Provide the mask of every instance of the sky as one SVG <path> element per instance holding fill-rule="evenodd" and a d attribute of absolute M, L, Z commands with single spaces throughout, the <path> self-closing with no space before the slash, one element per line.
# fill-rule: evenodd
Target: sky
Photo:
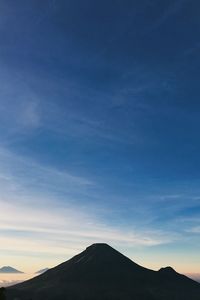
<path fill-rule="evenodd" d="M 200 273 L 200 137 L 200 91 L 199 87 L 200 63 L 200 36 L 199 1 L 179 0 L 160 1 L 156 0 L 103 0 L 99 1 L 87 0 L 21 0 L 17 1 L 1 0 L 0 7 L 0 266 L 10 265 L 29 274 L 42 268 L 55 266 L 81 251 L 94 242 L 106 242 L 140 264 L 155 270 L 168 265 L 183 273 Z"/>

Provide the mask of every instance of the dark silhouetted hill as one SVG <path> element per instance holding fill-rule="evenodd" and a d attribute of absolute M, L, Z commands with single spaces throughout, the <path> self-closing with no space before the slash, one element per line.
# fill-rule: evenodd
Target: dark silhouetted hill
<path fill-rule="evenodd" d="M 59 299 L 72 300 L 165 300 L 200 300 L 200 284 L 184 276 L 177 273 L 170 267 L 160 269 L 159 271 L 153 271 L 140 266 L 111 247 L 106 244 L 93 244 L 84 251 L 65 262 L 30 280 L 12 287 L 8 288 L 7 293 L 8 300 L 16 298 L 23 300 L 55 300 Z"/>

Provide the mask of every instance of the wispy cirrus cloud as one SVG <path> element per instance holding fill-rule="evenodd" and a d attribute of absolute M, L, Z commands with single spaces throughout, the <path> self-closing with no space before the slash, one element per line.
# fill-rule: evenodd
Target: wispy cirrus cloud
<path fill-rule="evenodd" d="M 39 253 L 44 255 L 47 254 L 54 257 L 61 257 L 73 255 L 78 249 L 82 249 L 89 244 L 96 242 L 107 242 L 119 247 L 124 245 L 131 246 L 154 246 L 171 242 L 171 237 L 164 234 L 160 231 L 138 231 L 125 228 L 117 228 L 107 224 L 96 215 L 87 212 L 87 209 L 80 211 L 78 207 L 74 205 L 62 206 L 58 204 L 54 203 L 47 208 L 41 207 L 37 204 L 37 208 L 35 208 L 36 203 L 31 203 L 29 199 L 28 205 L 7 204 L 1 201 L 0 204 L 1 208 L 0 219 L 1 234 L 0 241 L 2 246 L 1 251 L 13 251 L 16 253 L 26 253 L 26 256 L 31 256 Z M 42 200 L 37 199 L 38 202 Z"/>
<path fill-rule="evenodd" d="M 186 232 L 196 234 L 200 234 L 200 224 L 199 226 L 195 226 L 187 229 Z"/>
<path fill-rule="evenodd" d="M 150 229 L 144 228 L 140 230 L 137 228 L 111 224 L 104 218 L 99 205 L 88 203 L 85 200 L 85 194 L 90 195 L 90 189 L 95 187 L 95 183 L 88 179 L 73 175 L 40 165 L 31 160 L 19 156 L 7 150 L 1 148 L 0 155 L 1 168 L 0 169 L 0 233 L 1 253 L 4 254 L 4 261 L 0 260 L 0 264 L 5 264 L 5 259 L 7 259 L 7 265 L 12 257 L 22 256 L 33 262 L 36 257 L 40 256 L 36 265 L 43 268 L 42 259 L 46 260 L 48 264 L 55 264 L 73 255 L 83 249 L 88 245 L 95 242 L 107 242 L 118 248 L 125 246 L 129 247 L 146 247 L 157 246 L 162 244 L 171 243 L 176 237 L 161 230 Z M 28 264 L 24 268 L 29 269 Z"/>
<path fill-rule="evenodd" d="M 175 15 L 180 11 L 187 0 L 178 0 L 174 1 L 170 4 L 168 6 L 160 16 L 155 22 L 149 29 L 152 30 L 154 30 L 158 28 L 166 22 L 167 22 L 169 18 Z"/>
<path fill-rule="evenodd" d="M 0 79 L 2 83 L 0 91 L 0 103 L 1 101 L 0 110 L 0 116 L 1 120 L 0 125 L 1 140 L 0 145 L 7 145 L 12 144 L 29 135 L 36 130 L 42 127 L 43 119 L 43 114 L 40 99 L 35 91 L 28 85 L 26 83 L 18 71 L 13 69 L 10 73 L 1 63 Z"/>
<path fill-rule="evenodd" d="M 94 184 L 91 180 L 80 176 L 71 174 L 70 172 L 58 170 L 58 169 L 45 165 L 40 164 L 29 158 L 24 157 L 15 154 L 4 148 L 0 148 L 0 163 L 1 161 L 0 175 L 2 190 L 8 191 L 11 187 L 11 190 L 16 190 L 20 191 L 21 188 L 30 189 L 28 190 L 35 189 L 39 190 L 41 189 L 45 190 L 52 192 L 54 189 L 57 190 L 75 191 L 80 186 L 84 187 L 91 186 Z"/>

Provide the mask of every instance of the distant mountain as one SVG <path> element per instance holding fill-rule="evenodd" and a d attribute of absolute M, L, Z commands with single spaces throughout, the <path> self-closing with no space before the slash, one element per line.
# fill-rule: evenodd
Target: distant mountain
<path fill-rule="evenodd" d="M 17 274 L 15 273 L 20 274 L 24 273 L 12 267 L 8 266 L 3 266 L 5 267 L 0 268 L 0 273 L 14 273 Z"/>
<path fill-rule="evenodd" d="M 185 275 L 189 276 L 188 277 L 200 283 L 200 273 L 189 273 Z"/>
<path fill-rule="evenodd" d="M 49 270 L 49 268 L 46 268 L 39 270 L 36 272 L 34 273 L 37 274 L 42 274 Z"/>
<path fill-rule="evenodd" d="M 135 263 L 108 245 L 106 244 L 93 244 L 84 251 L 65 262 L 32 279 L 11 287 L 7 289 L 7 300 L 15 299 L 26 300 L 30 299 L 37 300 L 55 300 L 59 299 L 80 300 L 128 300 L 132 299 L 143 300 L 200 300 L 200 284 L 178 273 L 170 267 L 163 268 L 158 271 L 149 270 Z"/>

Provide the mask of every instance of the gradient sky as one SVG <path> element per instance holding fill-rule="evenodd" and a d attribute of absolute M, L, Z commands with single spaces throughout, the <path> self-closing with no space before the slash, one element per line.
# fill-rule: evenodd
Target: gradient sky
<path fill-rule="evenodd" d="M 94 242 L 107 242 L 140 264 L 155 269 L 171 264 L 178 272 L 200 272 L 200 111 L 200 87 L 199 83 L 200 69 L 200 4 L 198 0 L 159 0 L 100 0 L 22 0 L 16 1 L 0 0 L 0 198 L 0 265 L 11 265 L 25 272 L 33 272 L 40 268 L 53 266 L 69 258 Z"/>

